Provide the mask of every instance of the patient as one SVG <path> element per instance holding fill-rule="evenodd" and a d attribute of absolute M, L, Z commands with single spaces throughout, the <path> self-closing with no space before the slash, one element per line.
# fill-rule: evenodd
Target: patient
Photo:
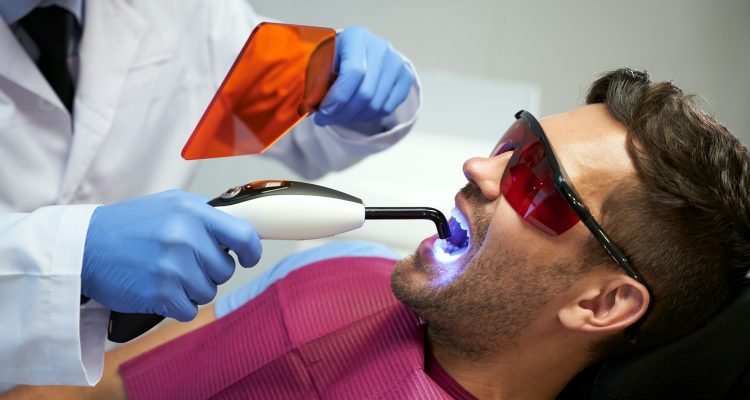
<path fill-rule="evenodd" d="M 673 83 L 651 83 L 646 74 L 624 68 L 607 74 L 592 84 L 585 107 L 537 121 L 529 113 L 521 112 L 489 156 L 468 159 L 462 167 L 468 183 L 456 196 L 450 239 L 443 241 L 433 237 L 425 239 L 412 256 L 398 261 L 381 246 L 343 243 L 292 256 L 255 281 L 202 311 L 192 323 L 167 325 L 138 340 L 107 353 L 104 378 L 96 388 L 21 387 L 7 395 L 11 398 L 276 398 L 427 398 L 554 399 L 574 376 L 596 361 L 669 343 L 702 325 L 736 294 L 750 264 L 750 153 L 721 125 L 699 109 Z"/>

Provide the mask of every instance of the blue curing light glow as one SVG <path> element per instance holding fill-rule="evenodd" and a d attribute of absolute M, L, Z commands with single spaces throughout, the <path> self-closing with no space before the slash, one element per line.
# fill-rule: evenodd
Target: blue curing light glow
<path fill-rule="evenodd" d="M 450 237 L 446 239 L 435 239 L 432 249 L 433 259 L 439 264 L 434 266 L 435 270 L 438 275 L 435 282 L 439 286 L 444 286 L 449 284 L 455 280 L 461 272 L 462 269 L 458 260 L 470 247 L 470 237 L 469 226 L 464 215 L 456 207 L 451 211 L 452 217 L 449 223 Z"/>
<path fill-rule="evenodd" d="M 442 263 L 446 263 L 451 262 L 455 260 L 460 257 L 463 252 L 456 252 L 451 254 L 445 250 L 445 240 L 439 239 L 434 242 L 433 249 L 433 255 L 436 260 Z"/>
<path fill-rule="evenodd" d="M 436 269 L 439 275 L 435 283 L 439 286 L 445 286 L 454 281 L 457 277 L 459 272 L 459 268 L 458 264 L 454 262 L 460 257 L 463 252 L 449 253 L 444 250 L 444 246 L 443 240 L 436 240 L 433 246 L 433 256 L 440 264 Z"/>

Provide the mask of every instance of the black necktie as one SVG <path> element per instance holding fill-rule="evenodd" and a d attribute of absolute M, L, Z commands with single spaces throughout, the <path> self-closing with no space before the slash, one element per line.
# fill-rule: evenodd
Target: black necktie
<path fill-rule="evenodd" d="M 71 39 L 78 29 L 75 18 L 72 13 L 58 6 L 48 6 L 50 7 L 36 8 L 18 22 L 35 43 L 39 51 L 39 58 L 37 62 L 37 66 L 68 110 L 72 113 L 74 90 L 73 81 L 68 66 L 68 49 Z"/>

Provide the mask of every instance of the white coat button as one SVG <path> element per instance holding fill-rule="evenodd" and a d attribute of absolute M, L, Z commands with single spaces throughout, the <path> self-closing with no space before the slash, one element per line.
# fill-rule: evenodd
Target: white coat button
<path fill-rule="evenodd" d="M 39 97 L 38 99 L 37 97 L 37 104 L 40 110 L 44 111 L 45 112 L 49 112 L 53 111 L 57 108 L 54 104 L 43 98 Z"/>

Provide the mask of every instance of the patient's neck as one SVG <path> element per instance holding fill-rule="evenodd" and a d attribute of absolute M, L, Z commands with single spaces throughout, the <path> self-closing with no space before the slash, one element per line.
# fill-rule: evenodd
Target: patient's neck
<path fill-rule="evenodd" d="M 433 356 L 447 373 L 466 390 L 479 399 L 554 399 L 570 380 L 588 364 L 585 348 L 580 348 L 580 343 L 564 343 L 536 338 L 519 338 L 501 349 L 480 356 L 463 354 L 432 335 L 428 335 L 428 344 Z"/>

